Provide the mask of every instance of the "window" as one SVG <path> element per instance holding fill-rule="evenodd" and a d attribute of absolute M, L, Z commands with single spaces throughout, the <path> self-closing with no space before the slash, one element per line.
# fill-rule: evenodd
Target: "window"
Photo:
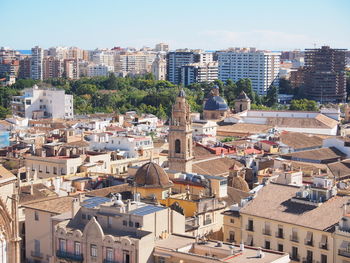
<path fill-rule="evenodd" d="M 323 249 L 327 250 L 328 248 L 327 236 L 326 235 L 322 235 L 320 244 L 320 248 Z"/>
<path fill-rule="evenodd" d="M 321 263 L 327 263 L 327 255 L 321 254 Z"/>
<path fill-rule="evenodd" d="M 266 249 L 270 249 L 271 247 L 271 245 L 270 241 L 266 240 L 265 243 L 265 247 Z"/>
<path fill-rule="evenodd" d="M 90 220 L 91 219 L 91 215 L 87 215 L 87 219 Z"/>
<path fill-rule="evenodd" d="M 175 153 L 181 153 L 181 143 L 179 139 L 176 139 L 175 142 Z"/>
<path fill-rule="evenodd" d="M 35 254 L 40 254 L 40 240 L 34 240 L 34 248 Z"/>
<path fill-rule="evenodd" d="M 296 242 L 298 242 L 298 233 L 296 228 L 292 228 L 292 230 L 291 241 Z"/>
<path fill-rule="evenodd" d="M 129 221 L 129 227 L 133 227 L 133 222 L 131 221 Z"/>
<path fill-rule="evenodd" d="M 165 263 L 165 258 L 163 257 L 158 257 L 158 263 Z"/>
<path fill-rule="evenodd" d="M 253 236 L 252 235 L 248 235 L 247 239 L 247 243 L 245 243 L 249 246 L 253 246 Z"/>
<path fill-rule="evenodd" d="M 106 259 L 110 261 L 113 261 L 114 259 L 113 249 L 111 248 L 107 248 L 106 251 Z"/>
<path fill-rule="evenodd" d="M 313 260 L 313 252 L 309 250 L 307 250 L 307 254 L 306 261 L 308 262 L 312 262 Z"/>
<path fill-rule="evenodd" d="M 75 255 L 80 255 L 81 253 L 81 246 L 80 242 L 74 242 L 74 251 Z"/>
<path fill-rule="evenodd" d="M 127 221 L 125 220 L 123 220 L 123 225 L 126 226 L 127 226 Z"/>
<path fill-rule="evenodd" d="M 31 100 L 26 100 L 26 105 L 31 105 Z"/>
<path fill-rule="evenodd" d="M 248 220 L 247 230 L 250 231 L 254 231 L 254 229 L 253 220 L 251 219 Z"/>
<path fill-rule="evenodd" d="M 135 227 L 138 228 L 140 227 L 140 223 L 139 222 L 135 222 Z"/>
<path fill-rule="evenodd" d="M 35 211 L 34 214 L 35 221 L 39 221 L 39 215 L 38 211 Z"/>
<path fill-rule="evenodd" d="M 269 222 L 265 222 L 265 225 L 263 230 L 263 234 L 266 235 L 271 235 L 270 223 Z"/>
<path fill-rule="evenodd" d="M 130 263 L 130 256 L 128 251 L 123 251 L 123 263 Z"/>
<path fill-rule="evenodd" d="M 291 258 L 292 260 L 296 260 L 296 262 L 299 258 L 298 253 L 298 247 L 294 247 L 293 245 L 292 249 Z"/>
<path fill-rule="evenodd" d="M 57 167 L 53 167 L 53 173 L 56 174 L 57 174 Z"/>
<path fill-rule="evenodd" d="M 308 230 L 307 235 L 305 240 L 305 244 L 311 246 L 313 246 L 313 233 L 309 231 Z"/>
<path fill-rule="evenodd" d="M 97 257 L 97 246 L 95 245 L 91 245 L 90 248 L 90 253 L 91 257 Z"/>
<path fill-rule="evenodd" d="M 284 244 L 278 244 L 278 249 L 277 250 L 281 252 L 283 252 L 283 248 L 284 250 L 283 245 Z"/>
<path fill-rule="evenodd" d="M 230 221 L 230 223 L 234 224 L 235 221 L 233 221 L 235 220 L 231 218 Z"/>
<path fill-rule="evenodd" d="M 39 164 L 39 172 L 42 172 L 42 168 Z"/>
<path fill-rule="evenodd" d="M 62 251 L 66 251 L 66 240 L 64 239 L 59 239 L 59 250 Z"/>
<path fill-rule="evenodd" d="M 281 238 L 285 237 L 284 236 L 283 230 L 283 226 L 279 225 L 278 224 L 278 229 L 276 237 Z"/>
<path fill-rule="evenodd" d="M 86 218 L 86 214 L 82 213 L 82 219 L 85 220 Z"/>
<path fill-rule="evenodd" d="M 46 166 L 46 173 L 49 173 L 49 168 L 50 167 Z"/>
<path fill-rule="evenodd" d="M 230 231 L 229 234 L 229 240 L 227 241 L 231 242 L 235 242 L 235 232 L 234 231 Z"/>

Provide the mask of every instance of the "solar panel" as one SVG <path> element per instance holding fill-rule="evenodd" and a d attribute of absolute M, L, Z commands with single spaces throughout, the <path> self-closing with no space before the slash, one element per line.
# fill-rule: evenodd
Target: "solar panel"
<path fill-rule="evenodd" d="M 88 208 L 92 208 L 107 202 L 111 201 L 111 199 L 103 197 L 92 197 L 84 201 L 82 206 Z"/>
<path fill-rule="evenodd" d="M 163 207 L 147 205 L 140 208 L 138 208 L 130 212 L 130 214 L 143 216 L 144 215 L 145 215 L 157 212 L 162 210 L 166 208 Z"/>

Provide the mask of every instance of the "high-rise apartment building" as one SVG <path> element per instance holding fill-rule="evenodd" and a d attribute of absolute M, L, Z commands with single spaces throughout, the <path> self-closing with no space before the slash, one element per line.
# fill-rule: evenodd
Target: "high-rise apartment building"
<path fill-rule="evenodd" d="M 29 79 L 31 76 L 31 59 L 30 57 L 26 57 L 19 61 L 19 67 L 18 78 L 21 79 Z"/>
<path fill-rule="evenodd" d="M 213 54 L 204 52 L 201 50 L 187 50 L 189 49 L 181 50 L 182 49 L 171 52 L 170 51 L 167 55 L 167 80 L 175 84 L 180 84 L 182 79 L 181 74 L 181 67 L 190 64 L 200 62 L 206 63 L 214 61 L 213 60 Z"/>
<path fill-rule="evenodd" d="M 43 61 L 43 79 L 57 78 L 61 78 L 62 77 L 64 68 L 62 59 L 57 59 L 53 57 L 45 57 Z"/>
<path fill-rule="evenodd" d="M 158 43 L 160 44 L 156 44 L 155 49 L 155 51 L 160 52 L 168 52 L 169 50 L 169 45 L 165 43 Z"/>
<path fill-rule="evenodd" d="M 335 102 L 343 102 L 346 98 L 346 87 L 345 64 L 345 49 L 332 49 L 328 46 L 324 46 L 319 49 L 306 49 L 305 56 L 304 88 L 306 94 L 309 98 L 322 102 L 320 103 Z"/>
<path fill-rule="evenodd" d="M 42 80 L 43 78 L 43 60 L 44 54 L 43 49 L 38 46 L 35 46 L 35 47 L 31 49 L 32 53 L 31 62 L 31 71 L 30 78 L 34 79 L 35 80 Z"/>
<path fill-rule="evenodd" d="M 126 53 L 121 53 L 116 55 L 115 60 L 115 72 L 122 73 L 123 75 L 130 74 L 143 74 L 151 72 L 152 64 L 156 58 L 156 54 L 151 52 L 124 52 Z"/>
<path fill-rule="evenodd" d="M 194 63 L 182 66 L 181 69 L 181 84 L 186 86 L 197 82 L 212 82 L 217 79 L 218 79 L 218 62 L 210 62 L 208 63 Z"/>
<path fill-rule="evenodd" d="M 97 50 L 93 53 L 92 58 L 92 62 L 96 64 L 102 64 L 114 67 L 115 53 L 114 51 L 106 50 Z"/>
<path fill-rule="evenodd" d="M 111 66 L 101 64 L 99 65 L 92 64 L 88 66 L 87 67 L 87 76 L 90 77 L 104 76 L 108 76 L 110 72 L 113 72 L 114 68 Z"/>
<path fill-rule="evenodd" d="M 248 78 L 252 80 L 252 89 L 260 95 L 265 95 L 269 87 L 272 85 L 278 86 L 279 82 L 278 76 L 280 67 L 280 57 L 281 53 L 276 52 L 262 51 L 257 50 L 254 48 L 236 48 L 218 52 L 219 72 L 219 79 L 223 81 L 230 79 L 237 81 L 243 78 Z"/>
<path fill-rule="evenodd" d="M 75 59 L 65 59 L 63 63 L 64 69 L 63 74 L 65 78 L 72 79 L 78 79 L 80 75 L 79 72 L 79 64 L 77 60 Z"/>

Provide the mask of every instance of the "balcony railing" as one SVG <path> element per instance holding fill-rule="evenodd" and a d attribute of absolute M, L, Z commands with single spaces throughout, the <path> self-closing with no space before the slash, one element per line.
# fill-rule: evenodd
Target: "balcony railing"
<path fill-rule="evenodd" d="M 253 232 L 254 231 L 254 227 L 251 225 L 247 225 L 246 228 L 247 231 L 252 231 Z"/>
<path fill-rule="evenodd" d="M 306 241 L 305 239 L 305 245 L 312 246 L 313 246 L 313 241 L 312 240 L 310 241 Z"/>
<path fill-rule="evenodd" d="M 328 250 L 328 244 L 327 243 L 323 244 L 320 243 L 319 248 L 321 249 Z"/>
<path fill-rule="evenodd" d="M 339 249 L 338 251 L 338 255 L 345 257 L 346 257 L 350 258 L 350 252 L 347 252 L 349 251 Z"/>
<path fill-rule="evenodd" d="M 42 253 L 39 251 L 31 251 L 31 256 L 37 258 L 43 258 L 43 253 Z"/>
<path fill-rule="evenodd" d="M 263 235 L 266 235 L 271 236 L 271 230 L 269 229 L 263 229 Z"/>
<path fill-rule="evenodd" d="M 56 253 L 56 257 L 63 259 L 67 259 L 78 262 L 83 262 L 83 254 L 77 254 L 65 251 L 59 250 L 57 250 Z"/>
<path fill-rule="evenodd" d="M 295 242 L 299 242 L 299 239 L 297 235 L 290 235 L 290 241 Z"/>
<path fill-rule="evenodd" d="M 290 259 L 293 261 L 299 262 L 300 260 L 300 255 L 292 255 L 291 253 Z"/>
<path fill-rule="evenodd" d="M 276 232 L 276 235 L 274 235 L 278 238 L 283 239 L 284 237 L 284 233 L 282 232 L 278 232 L 280 231 Z"/>

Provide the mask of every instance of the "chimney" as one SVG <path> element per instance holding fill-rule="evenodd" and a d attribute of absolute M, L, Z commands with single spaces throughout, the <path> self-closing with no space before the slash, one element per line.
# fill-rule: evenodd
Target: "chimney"
<path fill-rule="evenodd" d="M 240 245 L 240 250 L 243 251 L 244 251 L 244 243 L 242 241 Z"/>
<path fill-rule="evenodd" d="M 230 250 L 230 254 L 233 255 L 234 253 L 234 245 L 231 245 L 229 246 Z"/>
<path fill-rule="evenodd" d="M 347 213 L 347 204 L 344 204 L 343 207 L 343 215 L 344 217 Z"/>
<path fill-rule="evenodd" d="M 76 215 L 79 210 L 80 206 L 79 198 L 72 198 L 72 205 L 71 203 L 72 207 L 71 205 L 72 218 Z"/>
<path fill-rule="evenodd" d="M 33 195 L 34 195 L 34 191 L 33 180 L 30 185 L 30 194 Z"/>

